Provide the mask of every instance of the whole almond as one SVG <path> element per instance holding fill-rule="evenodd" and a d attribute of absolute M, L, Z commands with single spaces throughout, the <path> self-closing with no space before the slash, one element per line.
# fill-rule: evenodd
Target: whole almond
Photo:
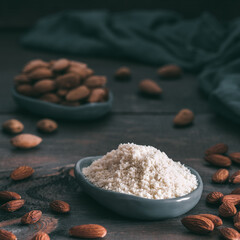
<path fill-rule="evenodd" d="M 236 194 L 228 194 L 230 195 L 226 195 L 222 198 L 222 202 L 230 202 L 235 205 L 239 204 L 240 202 L 240 195 Z"/>
<path fill-rule="evenodd" d="M 47 93 L 43 95 L 39 98 L 40 100 L 52 103 L 59 103 L 61 99 L 55 94 L 53 93 Z"/>
<path fill-rule="evenodd" d="M 52 70 L 56 72 L 60 72 L 66 70 L 70 65 L 70 61 L 66 59 L 60 59 L 56 61 L 55 61 L 53 65 L 52 66 Z"/>
<path fill-rule="evenodd" d="M 222 227 L 224 228 L 220 228 L 219 230 L 221 234 L 225 239 L 230 240 L 238 240 L 240 239 L 240 235 L 239 234 L 235 229 L 226 227 Z"/>
<path fill-rule="evenodd" d="M 229 158 L 225 156 L 223 156 L 219 154 L 213 154 L 205 156 L 205 160 L 213 165 L 221 167 L 227 167 L 231 165 L 232 163 L 230 159 L 231 158 Z"/>
<path fill-rule="evenodd" d="M 224 195 L 220 192 L 212 192 L 208 194 L 206 198 L 206 201 L 211 204 L 219 204 L 221 200 Z"/>
<path fill-rule="evenodd" d="M 48 63 L 43 61 L 39 59 L 35 59 L 37 60 L 33 60 L 27 63 L 23 69 L 23 73 L 27 73 L 33 71 L 35 69 L 44 67 L 48 67 L 49 65 Z"/>
<path fill-rule="evenodd" d="M 68 90 L 66 89 L 58 89 L 57 91 L 57 95 L 61 97 L 66 96 L 68 92 Z"/>
<path fill-rule="evenodd" d="M 240 230 L 240 222 L 236 222 L 235 224 L 234 222 L 234 226 L 239 232 Z M 240 238 L 239 237 L 239 239 L 240 239 Z"/>
<path fill-rule="evenodd" d="M 34 80 L 47 79 L 53 77 L 53 73 L 51 69 L 50 71 L 50 69 L 45 67 L 40 67 L 42 68 L 38 68 L 34 70 L 27 74 L 29 75 L 27 75 L 30 79 Z"/>
<path fill-rule="evenodd" d="M 81 62 L 77 61 L 72 61 L 71 60 L 70 65 L 78 68 L 82 68 L 80 69 L 85 68 L 86 69 L 88 67 L 86 63 Z"/>
<path fill-rule="evenodd" d="M 67 72 L 73 73 L 79 76 L 81 80 L 82 79 L 86 79 L 86 78 L 91 76 L 92 74 L 93 76 L 94 71 L 91 69 L 85 67 L 71 66 L 67 69 Z"/>
<path fill-rule="evenodd" d="M 11 173 L 11 179 L 15 180 L 16 181 L 25 179 L 30 177 L 34 173 L 34 169 L 28 166 L 21 166 L 17 168 Z"/>
<path fill-rule="evenodd" d="M 234 220 L 234 223 L 240 222 L 240 212 L 236 212 L 238 213 L 234 216 L 233 222 Z"/>
<path fill-rule="evenodd" d="M 237 188 L 235 189 L 230 193 L 233 194 L 240 194 L 240 188 Z"/>
<path fill-rule="evenodd" d="M 17 240 L 17 237 L 11 232 L 7 231 L 3 229 L 0 229 L 0 240 Z"/>
<path fill-rule="evenodd" d="M 43 232 L 40 232 L 36 234 L 32 239 L 33 240 L 50 240 L 50 238 L 48 234 Z"/>
<path fill-rule="evenodd" d="M 194 118 L 194 113 L 189 109 L 183 109 L 178 112 L 178 113 L 174 118 L 173 122 L 175 126 L 179 126 L 180 127 L 189 125 L 193 122 Z"/>
<path fill-rule="evenodd" d="M 219 143 L 217 144 L 216 144 L 212 146 L 205 151 L 205 155 L 216 154 L 223 154 L 227 152 L 228 150 L 228 145 L 223 143 Z"/>
<path fill-rule="evenodd" d="M 209 219 L 208 218 L 197 215 L 191 215 L 184 217 L 181 221 L 184 226 L 189 230 L 192 232 L 199 234 L 206 234 L 212 232 L 214 229 L 214 223 Z"/>
<path fill-rule="evenodd" d="M 17 92 L 23 95 L 28 96 L 35 96 L 36 94 L 36 92 L 34 90 L 32 85 L 28 84 L 24 84 L 20 85 L 16 87 Z"/>
<path fill-rule="evenodd" d="M 58 127 L 58 125 L 54 120 L 48 119 L 43 119 L 37 122 L 37 129 L 42 132 L 46 133 L 50 133 L 56 131 Z"/>
<path fill-rule="evenodd" d="M 104 76 L 91 76 L 84 81 L 84 85 L 85 85 L 89 88 L 94 88 L 101 87 L 105 85 L 107 81 L 107 78 Z"/>
<path fill-rule="evenodd" d="M 170 65 L 166 65 L 161 67 L 157 70 L 157 72 L 160 77 L 169 78 L 177 78 L 181 76 L 182 74 L 182 70 L 179 66 L 172 64 L 168 64 Z"/>
<path fill-rule="evenodd" d="M 50 204 L 50 208 L 55 212 L 60 213 L 66 213 L 70 211 L 70 205 L 67 203 L 63 201 L 59 200 L 54 200 L 56 201 L 52 201 Z"/>
<path fill-rule="evenodd" d="M 15 84 L 28 83 L 30 83 L 30 80 L 26 74 L 20 74 L 16 76 L 15 75 L 14 80 Z"/>
<path fill-rule="evenodd" d="M 218 170 L 214 173 L 212 177 L 212 181 L 216 183 L 222 183 L 226 182 L 229 176 L 229 171 L 226 169 L 220 169 Z"/>
<path fill-rule="evenodd" d="M 14 133 L 14 134 L 22 132 L 24 128 L 24 125 L 18 120 L 14 119 L 10 119 L 6 121 L 5 121 L 2 126 L 3 130 L 10 133 Z"/>
<path fill-rule="evenodd" d="M 219 208 L 219 214 L 223 217 L 230 217 L 234 216 L 237 212 L 237 210 L 234 204 L 230 202 L 226 201 L 222 203 Z"/>
<path fill-rule="evenodd" d="M 90 94 L 90 90 L 85 86 L 82 86 L 78 87 L 74 89 L 70 90 L 66 96 L 66 100 L 69 101 L 76 101 L 86 98 Z"/>
<path fill-rule="evenodd" d="M 239 184 L 240 182 L 240 170 L 238 170 L 238 171 L 231 175 L 229 179 L 229 182 L 235 184 Z"/>
<path fill-rule="evenodd" d="M 107 100 L 107 94 L 108 96 L 106 89 L 100 88 L 96 88 L 95 90 L 94 88 L 90 94 L 89 99 L 88 97 L 88 102 L 92 103 L 95 102 L 103 102 Z"/>
<path fill-rule="evenodd" d="M 102 238 L 106 236 L 107 232 L 107 231 L 103 226 L 95 224 L 87 224 L 85 225 L 80 225 L 73 227 L 69 229 L 69 235 L 74 237 L 85 238 Z"/>
<path fill-rule="evenodd" d="M 6 203 L 1 206 L 0 209 L 4 210 L 8 212 L 13 212 L 19 209 L 24 205 L 25 201 L 26 200 L 21 199 L 19 200 L 13 200 Z"/>
<path fill-rule="evenodd" d="M 24 215 L 21 219 L 21 223 L 24 224 L 33 224 L 37 222 L 41 219 L 42 215 L 42 212 L 39 210 L 33 210 L 29 212 Z"/>
<path fill-rule="evenodd" d="M 18 194 L 14 192 L 6 191 L 0 191 L 0 201 L 4 201 L 4 202 L 13 200 L 17 200 L 21 199 L 21 196 Z"/>
<path fill-rule="evenodd" d="M 37 146 L 42 142 L 42 138 L 39 137 L 31 134 L 20 134 L 11 139 L 11 143 L 14 147 L 26 149 L 33 148 Z"/>
<path fill-rule="evenodd" d="M 126 80 L 130 79 L 131 75 L 131 71 L 130 68 L 126 67 L 120 67 L 115 73 L 115 78 L 118 80 Z"/>
<path fill-rule="evenodd" d="M 213 222 L 215 227 L 221 226 L 223 224 L 222 219 L 215 215 L 211 214 L 199 214 L 199 216 L 205 217 L 209 219 Z"/>
<path fill-rule="evenodd" d="M 59 88 L 70 89 L 76 87 L 80 84 L 80 78 L 77 74 L 73 73 L 68 73 L 57 77 L 56 82 L 56 83 L 58 87 Z"/>
<path fill-rule="evenodd" d="M 35 83 L 33 87 L 36 92 L 39 93 L 45 93 L 50 92 L 56 89 L 56 86 L 55 81 L 48 79 L 43 79 L 45 80 L 41 80 Z"/>
<path fill-rule="evenodd" d="M 150 79 L 144 79 L 146 80 L 142 80 L 139 85 L 139 90 L 144 94 L 155 96 L 158 96 L 162 94 L 162 90 L 157 83 Z"/>
<path fill-rule="evenodd" d="M 229 155 L 230 159 L 234 162 L 239 164 L 240 162 L 240 152 L 235 152 L 230 154 Z"/>

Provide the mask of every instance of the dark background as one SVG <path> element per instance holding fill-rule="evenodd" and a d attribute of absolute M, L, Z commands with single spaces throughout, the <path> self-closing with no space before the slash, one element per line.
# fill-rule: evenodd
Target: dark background
<path fill-rule="evenodd" d="M 166 9 L 176 11 L 188 18 L 199 16 L 202 12 L 207 11 L 213 14 L 219 19 L 227 20 L 239 16 L 240 1 L 236 0 L 221 1 L 205 0 L 148 0 L 144 1 L 134 0 L 40 0 L 0 0 L 0 28 L 25 28 L 33 25 L 36 20 L 43 16 L 65 10 L 75 9 L 73 10 L 106 9 L 113 11 L 122 11 L 136 9 Z"/>

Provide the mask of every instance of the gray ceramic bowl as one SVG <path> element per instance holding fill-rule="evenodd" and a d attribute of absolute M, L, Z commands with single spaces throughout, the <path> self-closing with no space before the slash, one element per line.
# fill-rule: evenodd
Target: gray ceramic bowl
<path fill-rule="evenodd" d="M 111 210 L 121 215 L 126 217 L 144 220 L 157 220 L 176 217 L 181 215 L 187 212 L 193 208 L 197 204 L 200 199 L 202 194 L 203 186 L 202 180 L 198 172 L 193 169 L 188 167 L 192 173 L 196 176 L 198 181 L 198 185 L 197 189 L 190 193 L 182 197 L 175 198 L 171 199 L 157 200 L 148 199 L 135 196 L 106 190 L 99 188 L 88 181 L 83 174 L 82 171 L 83 168 L 89 166 L 94 161 L 102 157 L 100 155 L 95 157 L 90 157 L 84 158 L 78 161 L 75 167 L 75 175 L 79 183 L 84 190 L 88 194 L 98 202 L 102 205 Z"/>
<path fill-rule="evenodd" d="M 112 109 L 113 96 L 111 92 L 109 92 L 109 99 L 107 102 L 99 103 L 88 103 L 80 106 L 72 107 L 46 102 L 19 94 L 13 88 L 12 94 L 15 101 L 20 107 L 27 110 L 32 113 L 46 117 L 58 119 L 81 120 L 89 120 L 99 118 L 108 113 Z"/>

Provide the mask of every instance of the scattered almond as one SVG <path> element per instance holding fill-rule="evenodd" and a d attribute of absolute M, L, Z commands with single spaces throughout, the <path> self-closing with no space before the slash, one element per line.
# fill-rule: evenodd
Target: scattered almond
<path fill-rule="evenodd" d="M 85 225 L 81 225 L 73 227 L 69 230 L 69 235 L 74 237 L 85 238 L 102 238 L 106 236 L 107 232 L 107 231 L 103 226 L 95 224 L 87 224 Z"/>
<path fill-rule="evenodd" d="M 219 230 L 221 234 L 225 239 L 230 240 L 238 240 L 240 239 L 240 235 L 239 234 L 235 229 L 226 227 L 222 227 L 224 228 L 220 228 Z"/>
<path fill-rule="evenodd" d="M 50 240 L 50 238 L 48 234 L 43 232 L 40 232 L 36 234 L 32 239 L 33 240 Z"/>
<path fill-rule="evenodd" d="M 239 164 L 240 162 L 240 152 L 235 152 L 230 154 L 229 155 L 230 159 L 234 162 Z"/>
<path fill-rule="evenodd" d="M 41 93 L 47 93 L 52 91 L 56 89 L 56 85 L 55 81 L 48 79 L 43 79 L 45 80 L 41 80 L 35 83 L 33 87 L 35 91 L 35 92 L 43 94 Z"/>
<path fill-rule="evenodd" d="M 39 137 L 31 134 L 20 134 L 11 139 L 11 143 L 14 147 L 26 149 L 33 148 L 37 146 L 42 142 L 42 138 Z"/>
<path fill-rule="evenodd" d="M 238 170 L 238 171 L 231 175 L 229 179 L 229 182 L 235 184 L 239 184 L 240 182 L 240 170 Z"/>
<path fill-rule="evenodd" d="M 24 125 L 19 121 L 15 119 L 10 119 L 6 121 L 5 121 L 2 126 L 3 130 L 10 133 L 14 133 L 14 134 L 22 132 L 24 128 Z"/>
<path fill-rule="evenodd" d="M 130 79 L 131 75 L 131 71 L 130 68 L 126 67 L 120 67 L 115 73 L 115 78 L 119 80 L 126 80 Z"/>
<path fill-rule="evenodd" d="M 16 181 L 25 179 L 30 177 L 34 173 L 34 169 L 28 166 L 20 166 L 11 173 L 11 179 L 15 180 Z"/>
<path fill-rule="evenodd" d="M 213 222 L 214 226 L 217 227 L 221 226 L 223 223 L 221 218 L 215 215 L 211 214 L 199 214 L 199 216 L 205 217 L 209 219 Z"/>
<path fill-rule="evenodd" d="M 240 202 L 240 195 L 236 194 L 229 194 L 231 195 L 226 195 L 222 198 L 222 202 L 230 202 L 235 205 L 239 204 Z"/>
<path fill-rule="evenodd" d="M 229 171 L 226 169 L 220 169 L 216 171 L 212 177 L 212 181 L 216 183 L 222 183 L 226 182 L 229 176 Z"/>
<path fill-rule="evenodd" d="M 70 65 L 70 61 L 66 59 L 60 59 L 56 61 L 55 61 L 53 65 L 52 66 L 52 70 L 56 72 L 60 72 L 66 70 Z"/>
<path fill-rule="evenodd" d="M 48 119 L 43 119 L 37 122 L 37 129 L 42 132 L 49 133 L 56 131 L 58 127 L 58 125 L 54 120 Z"/>
<path fill-rule="evenodd" d="M 50 208 L 55 212 L 62 213 L 66 213 L 70 211 L 70 205 L 67 203 L 63 201 L 59 200 L 54 200 L 56 201 L 52 201 L 50 204 Z"/>
<path fill-rule="evenodd" d="M 0 229 L 0 240 L 17 240 L 17 237 L 11 232 L 7 231 L 3 229 Z"/>
<path fill-rule="evenodd" d="M 162 94 L 162 90 L 157 83 L 150 79 L 145 79 L 140 82 L 139 87 L 140 91 L 145 94 L 154 96 L 158 96 Z"/>
<path fill-rule="evenodd" d="M 183 109 L 178 112 L 178 113 L 175 117 L 173 121 L 174 125 L 177 126 L 182 127 L 180 126 L 185 126 L 189 125 L 193 122 L 194 118 L 194 114 L 191 110 L 187 109 Z"/>
<path fill-rule="evenodd" d="M 17 200 L 21 199 L 21 196 L 18 194 L 14 192 L 6 191 L 0 191 L 0 201 L 4 201 L 4 202 L 13 200 Z"/>
<path fill-rule="evenodd" d="M 205 155 L 216 154 L 223 154 L 227 152 L 228 150 L 228 145 L 223 143 L 219 143 L 217 144 L 212 146 L 205 151 Z"/>
<path fill-rule="evenodd" d="M 220 192 L 212 192 L 208 194 L 206 198 L 206 201 L 211 204 L 219 204 L 221 200 L 224 195 Z"/>
<path fill-rule="evenodd" d="M 74 89 L 70 90 L 66 96 L 66 100 L 69 101 L 76 101 L 86 98 L 90 94 L 90 90 L 85 86 L 82 86 L 78 87 Z"/>
<path fill-rule="evenodd" d="M 206 234 L 212 232 L 214 229 L 214 223 L 209 219 L 208 218 L 197 215 L 191 215 L 184 217 L 181 221 L 184 226 L 189 230 L 192 232 L 199 234 Z"/>
<path fill-rule="evenodd" d="M 39 210 L 33 210 L 29 212 L 24 215 L 21 219 L 21 223 L 24 224 L 33 224 L 37 222 L 41 219 L 42 215 L 42 212 Z"/>
<path fill-rule="evenodd" d="M 168 78 L 177 78 L 181 76 L 182 74 L 182 70 L 179 66 L 172 64 L 168 64 L 170 65 L 166 65 L 161 67 L 157 70 L 157 74 L 161 77 Z"/>
<path fill-rule="evenodd" d="M 234 216 L 237 212 L 237 210 L 234 204 L 230 202 L 226 201 L 225 201 L 220 205 L 219 210 L 219 214 L 223 217 L 230 217 Z"/>
<path fill-rule="evenodd" d="M 37 60 L 33 60 L 27 63 L 23 69 L 23 73 L 28 73 L 38 68 L 40 68 L 45 67 L 45 68 L 49 66 L 49 64 L 48 63 L 43 61 L 39 59 L 35 59 Z"/>
<path fill-rule="evenodd" d="M 25 201 L 26 200 L 19 199 L 21 200 L 13 200 L 6 203 L 1 206 L 0 209 L 4 210 L 8 212 L 13 212 L 19 209 L 24 205 Z"/>
<path fill-rule="evenodd" d="M 223 156 L 219 154 L 213 154 L 205 156 L 205 160 L 213 165 L 221 167 L 227 167 L 231 165 L 232 163 L 230 159 L 231 158 L 229 158 L 225 156 Z"/>

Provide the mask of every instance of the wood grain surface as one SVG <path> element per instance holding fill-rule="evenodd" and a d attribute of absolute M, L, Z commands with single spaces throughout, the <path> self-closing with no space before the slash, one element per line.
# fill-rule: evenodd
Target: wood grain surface
<path fill-rule="evenodd" d="M 162 221 L 141 221 L 124 218 L 102 207 L 83 192 L 70 171 L 78 159 L 88 156 L 101 155 L 117 147 L 119 143 L 125 142 L 152 145 L 164 151 L 173 159 L 195 168 L 200 174 L 204 183 L 204 190 L 200 203 L 188 214 L 205 213 L 217 213 L 217 208 L 206 205 L 205 198 L 208 193 L 216 189 L 226 194 L 235 187 L 230 185 L 219 185 L 211 183 L 211 176 L 218 168 L 210 167 L 203 159 L 203 153 L 206 148 L 218 142 L 224 142 L 228 144 L 231 152 L 240 150 L 240 127 L 221 118 L 212 113 L 205 98 L 199 91 L 196 77 L 187 73 L 180 79 L 172 81 L 160 80 L 156 77 L 156 68 L 129 62 L 106 59 L 89 59 L 65 55 L 60 55 L 22 49 L 18 43 L 18 39 L 22 32 L 0 32 L 0 87 L 0 123 L 11 118 L 16 118 L 22 121 L 25 126 L 24 132 L 38 135 L 43 138 L 43 143 L 37 148 L 30 150 L 24 150 L 14 149 L 10 144 L 11 135 L 4 133 L 0 133 L 0 190 L 17 191 L 26 201 L 25 207 L 13 213 L 0 212 L 0 228 L 12 231 L 16 234 L 19 240 L 28 240 L 37 232 L 42 230 L 50 233 L 51 239 L 68 239 L 68 229 L 75 225 L 92 223 L 101 224 L 107 228 L 108 233 L 104 240 L 129 240 L 208 239 L 218 239 L 220 234 L 216 231 L 208 236 L 199 236 L 188 232 L 180 223 L 181 217 Z M 53 134 L 41 134 L 36 129 L 36 123 L 41 117 L 32 115 L 17 108 L 11 97 L 12 78 L 28 60 L 35 58 L 54 59 L 61 57 L 69 57 L 75 59 L 87 61 L 92 68 L 99 74 L 106 74 L 109 79 L 109 85 L 115 96 L 113 112 L 103 118 L 95 121 L 83 122 L 58 121 L 59 125 L 58 131 Z M 140 80 L 149 77 L 155 79 L 164 89 L 163 98 L 159 99 L 147 99 L 138 94 L 137 86 Z M 185 128 L 174 128 L 172 122 L 175 112 L 184 107 L 191 108 L 195 113 L 195 121 L 192 126 Z M 21 165 L 31 165 L 35 170 L 34 175 L 29 179 L 18 182 L 14 182 L 9 178 L 11 171 Z M 40 222 L 31 226 L 22 226 L 19 222 L 19 218 L 28 211 L 33 209 L 42 210 L 44 215 Z M 112 77 L 115 69 L 123 65 L 130 66 L 133 72 L 133 78 L 128 82 L 117 82 Z M 62 215 L 53 213 L 49 209 L 49 202 L 56 199 L 67 201 L 71 206 L 71 213 Z M 230 220 L 224 219 L 224 223 L 227 227 L 232 225 Z M 234 164 L 230 169 L 231 173 L 239 168 Z"/>

